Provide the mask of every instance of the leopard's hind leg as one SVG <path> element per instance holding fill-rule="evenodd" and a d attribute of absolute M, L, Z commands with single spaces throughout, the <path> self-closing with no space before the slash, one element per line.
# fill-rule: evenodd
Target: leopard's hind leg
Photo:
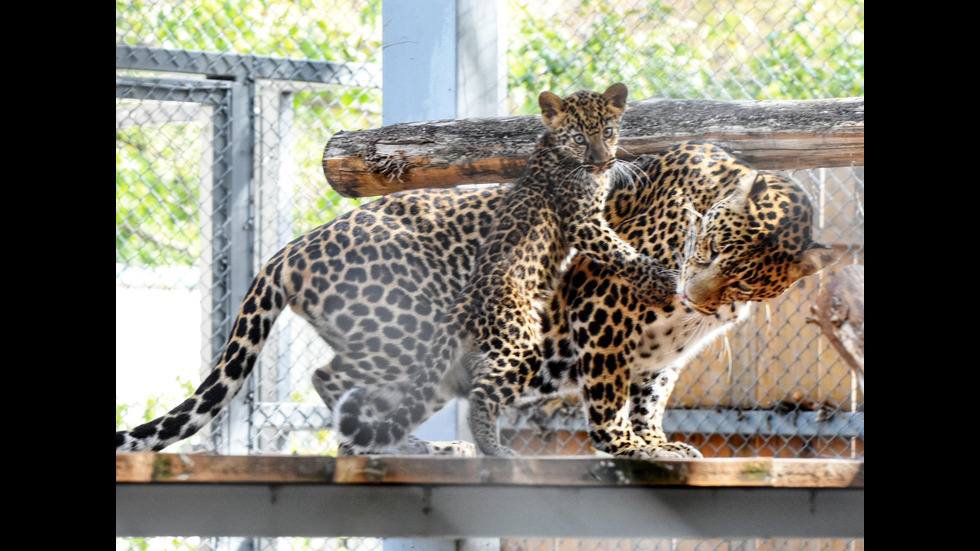
<path fill-rule="evenodd" d="M 313 386 L 333 414 L 334 425 L 341 442 L 339 449 L 341 455 L 387 454 L 392 455 L 452 455 L 475 456 L 475 447 L 470 443 L 461 441 L 443 442 L 428 442 L 410 434 L 418 425 L 444 406 L 449 398 L 432 391 L 424 391 L 425 385 L 381 381 L 373 377 L 353 377 L 348 373 L 356 373 L 342 357 L 337 356 L 329 367 L 317 369 L 313 376 Z"/>

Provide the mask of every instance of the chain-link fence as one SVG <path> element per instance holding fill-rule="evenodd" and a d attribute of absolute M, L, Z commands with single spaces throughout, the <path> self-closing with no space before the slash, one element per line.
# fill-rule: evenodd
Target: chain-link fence
<path fill-rule="evenodd" d="M 324 180 L 319 158 L 332 133 L 381 126 L 383 21 L 381 1 L 192 0 L 188 1 L 116 3 L 116 149 L 117 427 L 131 427 L 163 413 L 190 393 L 220 352 L 252 274 L 287 241 L 358 205 L 335 194 Z M 566 0 L 501 0 L 497 6 L 505 35 L 506 94 L 496 113 L 535 114 L 537 92 L 548 89 L 563 95 L 582 88 L 603 89 L 616 80 L 629 84 L 631 98 L 801 99 L 863 96 L 863 0 L 700 1 L 665 2 Z M 757 308 L 752 319 L 703 352 L 682 372 L 665 418 L 665 429 L 675 438 L 694 443 L 706 456 L 863 457 L 863 395 L 846 365 L 808 319 L 818 285 L 830 274 L 802 281 L 781 297 Z M 332 353 L 307 325 L 287 310 L 278 321 L 247 388 L 210 428 L 175 448 L 235 453 L 323 453 L 334 448 L 328 429 L 329 415 L 308 382 L 311 370 L 328 362 Z M 787 172 L 809 192 L 820 212 L 816 239 L 846 252 L 841 264 L 864 264 L 863 166 Z M 502 422 L 502 437 L 527 454 L 591 453 L 577 404 L 563 401 L 511 411 Z M 501 542 L 507 549 L 777 549 L 794 550 L 863 548 L 863 541 L 574 541 L 549 539 Z M 255 540 L 260 549 L 376 549 L 380 540 Z M 230 548 L 226 539 L 117 539 L 118 549 Z"/>

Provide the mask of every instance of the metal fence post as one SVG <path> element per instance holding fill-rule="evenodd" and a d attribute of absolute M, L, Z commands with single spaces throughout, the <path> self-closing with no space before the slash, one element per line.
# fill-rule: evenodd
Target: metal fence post
<path fill-rule="evenodd" d="M 388 125 L 404 122 L 455 118 L 460 115 L 457 110 L 457 99 L 463 97 L 458 87 L 461 82 L 459 75 L 457 8 L 468 13 L 466 21 L 473 23 L 472 9 L 477 2 L 450 0 L 437 0 L 423 3 L 399 1 L 387 1 L 382 4 L 383 32 L 383 124 Z M 414 434 L 426 440 L 454 440 L 460 438 L 460 401 L 453 401 L 417 429 Z M 384 551 L 454 551 L 457 547 L 490 550 L 499 548 L 499 540 L 495 539 L 482 545 L 438 539 L 413 539 L 387 538 L 383 544 Z M 470 40 L 475 40 L 476 33 L 465 31 Z M 474 78 L 471 90 L 481 85 Z M 471 64 L 466 66 L 478 72 Z"/>
<path fill-rule="evenodd" d="M 238 308 L 245 296 L 254 274 L 253 242 L 254 236 L 251 214 L 252 130 L 251 112 L 252 86 L 245 75 L 235 77 L 228 100 L 215 108 L 214 116 L 214 205 L 213 222 L 214 254 L 217 261 L 214 270 L 225 274 L 220 277 L 216 274 L 215 281 L 225 284 L 216 286 L 213 298 L 213 326 L 218 329 L 212 332 L 212 366 L 221 354 L 227 337 L 230 333 Z M 243 392 L 239 393 L 228 406 L 223 429 L 224 437 L 219 449 L 223 454 L 247 454 L 249 445 L 249 402 L 252 389 L 251 379 Z"/>
<path fill-rule="evenodd" d="M 399 1 L 384 2 L 382 6 L 383 30 L 383 124 L 388 125 L 405 122 L 456 118 L 456 0 L 438 0 L 422 3 Z M 452 402 L 418 429 L 415 434 L 427 440 L 453 440 L 457 438 L 456 421 L 456 402 Z"/>

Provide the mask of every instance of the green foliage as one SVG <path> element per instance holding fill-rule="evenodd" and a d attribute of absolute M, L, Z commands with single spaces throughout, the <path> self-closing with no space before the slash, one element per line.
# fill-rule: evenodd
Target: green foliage
<path fill-rule="evenodd" d="M 123 43 L 140 46 L 366 63 L 379 61 L 381 0 L 355 4 L 347 0 L 194 0 L 176 3 L 137 0 L 116 2 L 116 35 Z M 191 266 L 202 249 L 197 235 L 201 172 L 201 131 L 197 125 L 172 123 L 153 126 L 127 127 L 116 132 L 116 263 L 150 266 Z M 301 234 L 364 201 L 348 201 L 335 193 L 324 181 L 318 153 L 336 131 L 380 126 L 381 90 L 331 86 L 293 92 L 295 148 L 291 153 L 295 170 L 294 236 Z"/>
<path fill-rule="evenodd" d="M 122 403 L 117 396 L 116 405 L 116 431 L 134 427 L 138 425 L 152 420 L 162 415 L 192 394 L 195 388 L 195 383 L 178 375 L 175 380 L 179 389 L 147 397 L 141 402 Z"/>
<path fill-rule="evenodd" d="M 371 61 L 380 48 L 381 0 L 353 3 L 349 0 L 192 0 L 180 2 L 153 2 L 145 0 L 116 0 L 116 34 L 125 44 L 173 49 L 276 56 L 361 63 Z"/>
<path fill-rule="evenodd" d="M 733 9 L 722 11 L 710 0 L 681 4 L 673 2 L 602 2 L 586 0 L 563 4 L 559 11 L 547 2 L 511 0 L 508 7 L 518 16 L 508 43 L 510 110 L 516 113 L 535 113 L 537 92 L 550 89 L 562 94 L 585 88 L 599 88 L 620 80 L 628 84 L 631 98 L 662 97 L 700 99 L 800 99 L 859 96 L 864 94 L 863 0 L 808 0 L 801 4 L 784 0 L 766 4 L 764 12 L 755 2 L 737 1 Z"/>
<path fill-rule="evenodd" d="M 293 206 L 293 235 L 297 236 L 370 199 L 350 200 L 342 197 L 330 188 L 323 175 L 320 155 L 311 155 L 310 152 L 321 152 L 333 133 L 345 130 L 380 126 L 381 91 L 376 89 L 330 87 L 325 90 L 312 90 L 296 92 L 292 95 L 295 123 L 297 129 L 293 161 L 297 169 L 295 174 L 296 188 L 293 192 L 298 199 Z"/>
<path fill-rule="evenodd" d="M 197 209 L 199 202 L 199 167 L 201 155 L 200 132 L 196 125 L 172 123 L 158 126 L 131 126 L 116 130 L 116 262 L 148 266 L 159 265 L 191 266 L 201 250 L 199 233 L 196 229 Z"/>
<path fill-rule="evenodd" d="M 561 93 L 623 81 L 629 84 L 631 98 L 656 97 L 737 99 L 799 99 L 864 95 L 863 0 L 806 0 L 802 3 L 778 0 L 761 9 L 753 2 L 739 0 L 723 12 L 710 0 L 681 4 L 666 1 L 606 2 L 583 0 L 559 3 L 545 1 L 509 0 L 508 86 L 512 113 L 537 113 L 536 94 L 546 88 Z M 178 3 L 118 0 L 116 39 L 131 45 L 355 62 L 379 62 L 381 0 L 354 5 L 348 0 L 196 0 Z M 146 265 L 191 265 L 201 248 L 196 235 L 200 150 L 193 126 L 171 124 L 117 130 L 116 261 Z M 295 118 L 295 236 L 365 201 L 349 201 L 338 196 L 323 180 L 318 153 L 334 132 L 380 125 L 381 90 L 330 86 L 292 93 Z"/>

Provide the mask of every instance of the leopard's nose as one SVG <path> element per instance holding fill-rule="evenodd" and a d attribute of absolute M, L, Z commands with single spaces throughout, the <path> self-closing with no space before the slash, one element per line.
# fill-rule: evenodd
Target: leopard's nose
<path fill-rule="evenodd" d="M 594 149 L 590 149 L 586 154 L 585 159 L 585 164 L 594 165 L 598 167 L 604 167 L 611 159 L 607 153 L 603 151 L 598 151 Z"/>

